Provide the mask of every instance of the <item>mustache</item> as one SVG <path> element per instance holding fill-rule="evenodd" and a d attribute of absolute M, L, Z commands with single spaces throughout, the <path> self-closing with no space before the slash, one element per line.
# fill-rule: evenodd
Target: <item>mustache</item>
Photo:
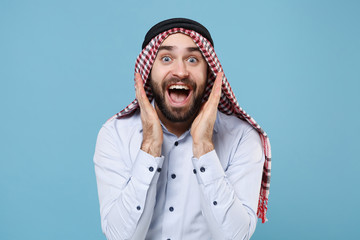
<path fill-rule="evenodd" d="M 172 78 L 167 80 L 162 83 L 162 87 L 165 91 L 167 88 L 167 86 L 178 83 L 182 83 L 189 86 L 195 91 L 197 87 L 197 84 L 193 81 L 188 78 L 181 79 L 179 78 Z"/>

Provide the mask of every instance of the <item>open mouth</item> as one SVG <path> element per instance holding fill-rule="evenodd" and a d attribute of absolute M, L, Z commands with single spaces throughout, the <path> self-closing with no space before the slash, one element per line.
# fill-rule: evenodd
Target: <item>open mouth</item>
<path fill-rule="evenodd" d="M 186 103 L 187 100 L 191 94 L 191 89 L 189 86 L 182 84 L 173 84 L 168 87 L 168 95 L 171 102 L 176 105 L 182 104 Z"/>

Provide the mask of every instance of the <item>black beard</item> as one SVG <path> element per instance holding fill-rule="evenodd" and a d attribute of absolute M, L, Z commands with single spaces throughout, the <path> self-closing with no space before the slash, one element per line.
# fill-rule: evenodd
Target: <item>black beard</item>
<path fill-rule="evenodd" d="M 201 107 L 203 98 L 205 93 L 205 86 L 200 86 L 204 89 L 197 96 L 196 93 L 197 85 L 190 81 L 186 79 L 182 80 L 174 79 L 162 84 L 163 93 L 161 95 L 160 86 L 153 83 L 149 78 L 150 82 L 150 86 L 155 100 L 156 105 L 161 112 L 169 121 L 174 122 L 184 122 L 193 118 L 197 115 Z M 180 82 L 178 81 L 191 85 L 193 93 L 195 98 L 193 102 L 191 103 L 190 108 L 187 112 L 183 112 L 183 108 L 177 108 L 169 109 L 165 104 L 166 85 L 170 82 Z"/>

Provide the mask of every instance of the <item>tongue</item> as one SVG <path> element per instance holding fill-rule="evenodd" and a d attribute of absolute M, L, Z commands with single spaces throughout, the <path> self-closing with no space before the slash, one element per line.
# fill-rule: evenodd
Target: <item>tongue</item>
<path fill-rule="evenodd" d="M 184 101 L 187 97 L 187 94 L 183 91 L 170 91 L 169 94 L 170 97 L 173 102 L 180 103 Z"/>

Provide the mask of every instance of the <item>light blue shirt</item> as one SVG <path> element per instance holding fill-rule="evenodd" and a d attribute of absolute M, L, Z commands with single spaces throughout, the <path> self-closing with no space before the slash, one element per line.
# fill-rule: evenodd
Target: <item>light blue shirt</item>
<path fill-rule="evenodd" d="M 163 125 L 164 140 L 162 147 L 162 156 L 156 158 L 140 150 L 142 139 L 142 128 L 139 110 L 133 116 L 121 119 L 113 119 L 104 124 L 98 135 L 94 159 L 100 205 L 101 225 L 104 233 L 109 240 L 130 239 L 178 240 L 182 239 L 191 240 L 249 239 L 255 230 L 257 219 L 256 215 L 264 160 L 263 149 L 258 132 L 246 122 L 235 117 L 218 112 L 214 128 L 213 141 L 216 149 L 198 158 L 193 157 L 192 148 L 192 138 L 189 130 L 179 137 L 169 132 Z"/>

